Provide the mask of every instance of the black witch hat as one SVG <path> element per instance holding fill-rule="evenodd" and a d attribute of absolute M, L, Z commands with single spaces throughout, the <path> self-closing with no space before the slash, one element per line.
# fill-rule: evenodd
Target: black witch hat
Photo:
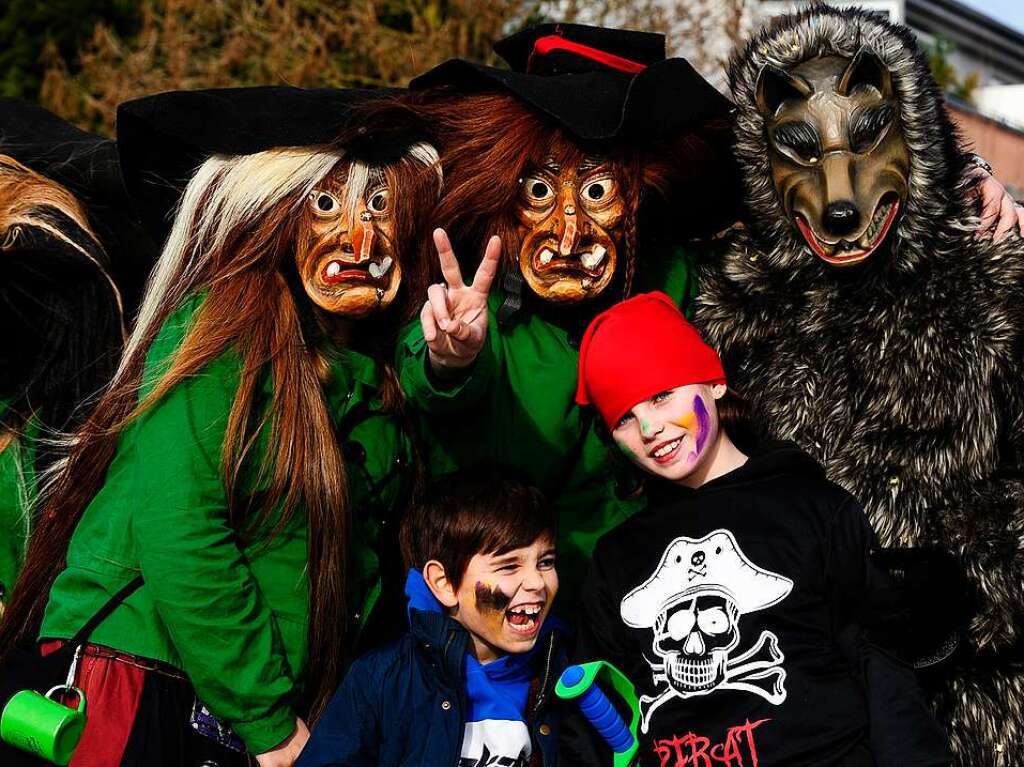
<path fill-rule="evenodd" d="M 31 415 L 45 429 L 71 429 L 85 413 L 84 405 L 106 385 L 115 370 L 122 346 L 125 321 L 155 256 L 155 251 L 132 216 L 119 171 L 115 142 L 81 130 L 42 108 L 16 99 L 0 99 L 0 154 L 5 156 L 0 169 L 0 197 L 4 199 L 0 227 L 0 324 L 7 332 L 0 347 L 0 392 L 10 407 L 4 415 L 7 425 L 18 429 Z M 50 187 L 52 181 L 72 194 L 79 205 L 70 205 L 64 194 Z M 38 455 L 37 469 L 45 466 L 52 457 L 47 448 Z"/>
<path fill-rule="evenodd" d="M 665 58 L 665 35 L 561 23 L 537 25 L 495 43 L 495 51 L 510 65 L 508 70 L 457 59 L 448 60 L 410 82 L 412 91 L 448 85 L 463 91 L 504 89 L 553 119 L 581 140 L 656 139 L 731 113 L 732 105 L 683 58 Z"/>
<path fill-rule="evenodd" d="M 86 208 L 90 221 L 105 250 L 100 259 L 104 270 L 108 270 L 121 293 L 128 314 L 132 311 L 155 258 L 155 247 L 134 216 L 122 179 L 115 141 L 82 130 L 43 108 L 14 98 L 0 97 L 0 151 L 70 190 Z"/>
<path fill-rule="evenodd" d="M 164 92 L 120 104 L 117 119 L 117 141 L 125 183 L 142 221 L 157 241 L 162 243 L 170 227 L 170 218 L 185 186 L 198 167 L 213 154 L 250 154 L 277 147 L 331 144 L 348 128 L 355 107 L 371 99 L 385 97 L 394 91 L 359 89 L 306 89 L 284 86 L 253 87 Z"/>

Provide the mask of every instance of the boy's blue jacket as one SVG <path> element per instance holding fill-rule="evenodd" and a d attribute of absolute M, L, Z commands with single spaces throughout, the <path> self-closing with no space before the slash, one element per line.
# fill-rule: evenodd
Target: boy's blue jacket
<path fill-rule="evenodd" d="M 400 639 L 367 654 L 355 661 L 315 728 L 295 767 L 478 767 L 459 761 L 469 704 L 465 687 L 466 657 L 470 639 L 465 628 L 444 614 L 409 606 L 410 630 Z M 567 662 L 558 627 L 538 639 L 536 658 L 537 677 L 530 696 L 527 719 L 535 753 L 530 765 L 555 766 L 561 707 L 553 689 Z"/>

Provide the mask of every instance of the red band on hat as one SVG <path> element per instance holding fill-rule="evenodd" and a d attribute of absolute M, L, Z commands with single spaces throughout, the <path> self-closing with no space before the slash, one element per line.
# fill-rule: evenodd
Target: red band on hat
<path fill-rule="evenodd" d="M 588 46 L 568 40 L 558 35 L 549 35 L 541 37 L 536 40 L 527 65 L 527 72 L 532 71 L 533 58 L 537 55 L 546 55 L 556 50 L 564 50 L 598 62 L 613 69 L 631 74 L 637 74 L 645 69 L 646 65 Z"/>
<path fill-rule="evenodd" d="M 594 404 L 610 431 L 631 408 L 661 392 L 692 384 L 720 384 L 725 382 L 725 374 L 718 354 L 702 340 L 698 332 L 686 319 L 670 297 L 660 291 L 636 296 L 616 305 L 595 317 L 587 329 L 580 347 L 578 384 L 576 402 L 581 405 Z"/>

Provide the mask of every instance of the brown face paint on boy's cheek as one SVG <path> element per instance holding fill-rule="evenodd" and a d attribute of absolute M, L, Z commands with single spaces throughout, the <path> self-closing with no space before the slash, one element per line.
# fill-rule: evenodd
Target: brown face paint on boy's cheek
<path fill-rule="evenodd" d="M 512 598 L 504 593 L 499 586 L 483 583 L 478 581 L 475 586 L 475 599 L 478 612 L 492 627 L 496 631 L 500 630 L 504 621 L 505 611 L 511 602 Z"/>

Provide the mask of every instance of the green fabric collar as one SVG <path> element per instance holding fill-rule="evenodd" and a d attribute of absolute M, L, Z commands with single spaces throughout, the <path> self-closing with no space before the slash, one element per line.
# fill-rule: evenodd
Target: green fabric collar
<path fill-rule="evenodd" d="M 327 354 L 327 359 L 332 372 L 340 383 L 346 384 L 345 388 L 349 388 L 354 380 L 375 391 L 379 388 L 378 362 L 373 358 L 351 349 L 332 349 Z"/>
<path fill-rule="evenodd" d="M 380 407 L 380 379 L 377 360 L 358 352 L 350 349 L 330 349 L 326 357 L 333 378 L 324 388 L 325 395 L 330 411 L 339 414 L 339 420 L 345 416 L 356 402 L 364 402 L 373 408 Z"/>

